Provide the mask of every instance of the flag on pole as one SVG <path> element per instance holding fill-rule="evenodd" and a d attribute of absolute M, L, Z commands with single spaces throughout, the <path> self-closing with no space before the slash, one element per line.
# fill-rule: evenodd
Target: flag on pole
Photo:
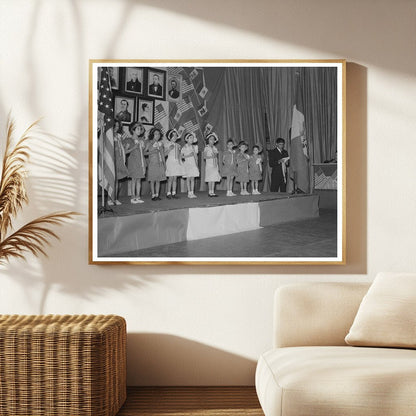
<path fill-rule="evenodd" d="M 114 139 L 113 135 L 114 119 L 113 96 L 111 89 L 108 67 L 104 67 L 101 71 L 99 86 L 98 113 L 98 123 L 100 130 L 98 152 L 98 176 L 100 185 L 107 191 L 109 196 L 112 200 L 116 200 L 115 189 L 115 184 L 116 180 L 115 175 L 115 162 Z"/>
<path fill-rule="evenodd" d="M 296 99 L 293 108 L 291 128 L 290 157 L 290 178 L 293 182 L 295 191 L 301 191 L 308 194 L 310 190 L 309 165 L 309 161 L 308 148 L 305 129 L 305 123 L 303 99 L 301 88 L 301 82 L 300 75 L 297 75 Z"/>

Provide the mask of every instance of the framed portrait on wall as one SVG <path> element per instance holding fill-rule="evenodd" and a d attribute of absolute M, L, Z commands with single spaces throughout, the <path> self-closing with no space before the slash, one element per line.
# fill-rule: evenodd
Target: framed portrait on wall
<path fill-rule="evenodd" d="M 137 121 L 141 122 L 143 124 L 149 125 L 153 125 L 154 123 L 154 102 L 153 100 L 143 99 L 139 98 L 141 99 L 138 99 L 137 112 Z"/>
<path fill-rule="evenodd" d="M 162 100 L 166 100 L 166 71 L 152 68 L 147 69 L 147 96 Z"/>
<path fill-rule="evenodd" d="M 114 90 L 118 90 L 119 88 L 119 68 L 117 67 L 109 67 L 109 73 L 111 88 Z"/>
<path fill-rule="evenodd" d="M 89 246 L 89 260 L 91 264 L 127 263 L 143 265 L 154 264 L 261 265 L 343 265 L 346 261 L 345 116 L 346 61 L 340 60 L 284 60 L 156 61 L 90 61 L 90 122 L 89 161 L 90 165 Z M 117 183 L 118 163 L 124 162 L 116 153 L 114 124 L 117 119 L 124 123 L 125 140 L 133 135 L 126 127 L 132 121 L 141 122 L 142 128 L 134 131 L 133 141 L 142 142 L 138 152 L 126 154 L 127 158 L 135 158 L 141 187 L 138 195 L 131 195 L 124 179 Z M 118 66 L 121 74 L 121 91 L 125 86 L 124 70 L 135 78 L 127 69 L 141 68 L 142 96 L 114 91 L 108 96 L 110 67 Z M 194 178 L 186 181 L 166 181 L 171 176 Z M 149 178 L 159 183 L 160 187 L 150 187 Z M 114 101 L 114 111 L 107 105 Z"/>
<path fill-rule="evenodd" d="M 167 81 L 168 94 L 167 99 L 170 101 L 177 102 L 182 100 L 182 76 L 180 75 L 169 75 Z"/>
<path fill-rule="evenodd" d="M 135 107 L 135 99 L 129 97 L 118 95 L 114 95 L 114 116 L 115 120 L 122 122 L 124 124 L 130 123 L 134 121 Z"/>
<path fill-rule="evenodd" d="M 143 68 L 133 67 L 127 67 L 125 70 L 125 92 L 135 94 L 143 94 L 144 85 Z"/>

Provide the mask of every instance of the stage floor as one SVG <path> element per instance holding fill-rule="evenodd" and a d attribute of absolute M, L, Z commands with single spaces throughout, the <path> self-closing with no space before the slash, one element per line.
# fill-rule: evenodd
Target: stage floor
<path fill-rule="evenodd" d="M 259 195 L 252 195 L 244 196 L 238 195 L 234 197 L 227 197 L 225 191 L 216 191 L 219 197 L 209 197 L 207 192 L 196 192 L 197 198 L 193 199 L 189 199 L 186 193 L 182 193 L 178 194 L 179 199 L 167 199 L 165 195 L 161 195 L 161 201 L 152 201 L 149 195 L 141 198 L 146 202 L 139 204 L 130 204 L 130 197 L 120 197 L 119 199 L 122 205 L 110 207 L 113 212 L 107 212 L 101 215 L 100 218 L 115 216 L 125 216 L 146 213 L 201 207 L 211 207 L 225 205 L 232 205 L 253 202 L 260 202 L 285 199 L 309 197 L 309 194 L 266 193 Z M 101 202 L 99 198 L 98 205 L 99 207 Z"/>
<path fill-rule="evenodd" d="M 152 201 L 148 196 L 143 204 L 131 204 L 128 196 L 121 199 L 122 205 L 112 207 L 113 211 L 104 213 L 98 217 L 98 252 L 100 257 L 111 258 L 132 258 L 219 257 L 312 257 L 329 258 L 336 257 L 337 237 L 337 226 L 336 213 L 320 220 L 319 197 L 314 194 L 267 193 L 258 195 L 227 197 L 225 191 L 219 191 L 216 198 L 209 197 L 207 193 L 198 192 L 198 198 L 189 199 L 186 194 L 181 194 L 179 199 L 170 199 L 164 198 L 159 201 Z"/>
<path fill-rule="evenodd" d="M 335 257 L 337 244 L 337 210 L 320 210 L 320 217 L 266 227 L 256 230 L 209 238 L 192 241 L 186 241 L 118 254 L 113 257 L 241 257 Z"/>

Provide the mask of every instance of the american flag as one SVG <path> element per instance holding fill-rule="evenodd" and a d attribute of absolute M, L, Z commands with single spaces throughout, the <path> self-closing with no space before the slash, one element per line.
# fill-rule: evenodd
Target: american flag
<path fill-rule="evenodd" d="M 183 80 L 182 83 L 182 94 L 186 94 L 190 92 L 194 89 L 192 82 L 188 82 L 185 80 Z"/>
<path fill-rule="evenodd" d="M 162 134 L 162 135 L 166 133 L 165 132 L 163 127 L 161 123 L 159 122 L 158 122 L 154 124 L 154 128 L 158 128 L 157 129 L 161 130 Z"/>
<path fill-rule="evenodd" d="M 170 76 L 176 76 L 180 75 L 183 70 L 183 68 L 181 67 L 170 67 L 168 70 Z"/>
<path fill-rule="evenodd" d="M 99 86 L 98 113 L 98 118 L 100 130 L 98 152 L 98 176 L 100 184 L 103 188 L 107 190 L 109 197 L 113 200 L 115 200 L 115 184 L 116 180 L 115 175 L 115 162 L 114 139 L 113 135 L 114 119 L 113 96 L 111 89 L 108 67 L 104 67 L 101 71 Z"/>
<path fill-rule="evenodd" d="M 190 109 L 193 108 L 193 105 L 191 101 L 184 100 L 178 103 L 177 102 L 177 107 L 181 113 L 184 113 Z"/>
<path fill-rule="evenodd" d="M 162 104 L 160 102 L 155 108 L 155 123 L 157 123 L 161 121 L 161 120 L 167 116 L 167 114 Z"/>
<path fill-rule="evenodd" d="M 191 120 L 189 121 L 188 121 L 183 124 L 185 128 L 188 132 L 194 132 L 198 130 L 199 128 L 199 124 L 196 123 L 196 124 Z"/>

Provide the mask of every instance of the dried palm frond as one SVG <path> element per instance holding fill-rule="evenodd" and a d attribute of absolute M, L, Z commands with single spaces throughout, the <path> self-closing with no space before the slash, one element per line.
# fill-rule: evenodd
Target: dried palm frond
<path fill-rule="evenodd" d="M 5 150 L 0 181 L 0 264 L 7 262 L 11 257 L 24 258 L 24 252 L 30 252 L 35 255 L 42 254 L 46 256 L 45 247 L 50 244 L 49 239 L 54 238 L 59 239 L 56 233 L 50 229 L 51 226 L 60 225 L 64 221 L 79 213 L 73 212 L 58 212 L 43 216 L 31 221 L 5 238 L 7 233 L 12 227 L 12 219 L 18 212 L 28 200 L 25 185 L 25 181 L 27 174 L 25 166 L 29 158 L 29 149 L 25 142 L 31 137 L 31 131 L 38 121 L 34 122 L 28 127 L 18 141 L 13 146 L 13 137 L 15 128 L 15 124 L 9 115 L 7 126 L 7 134 Z"/>
<path fill-rule="evenodd" d="M 0 264 L 4 264 L 11 257 L 24 258 L 24 252 L 30 252 L 35 255 L 44 254 L 46 257 L 45 246 L 50 245 L 49 238 L 53 237 L 59 240 L 59 238 L 57 234 L 48 227 L 52 225 L 60 225 L 64 220 L 68 219 L 77 214 L 76 212 L 59 212 L 43 216 L 31 221 L 23 226 L 18 230 L 0 242 Z"/>
<path fill-rule="evenodd" d="M 15 128 L 14 121 L 9 117 L 7 128 L 6 146 L 3 160 L 0 184 L 0 238 L 5 235 L 12 225 L 12 219 L 23 206 L 23 204 L 28 202 L 28 199 L 25 187 L 25 179 L 27 175 L 25 165 L 29 157 L 29 150 L 25 142 L 29 139 L 31 130 L 37 123 L 37 121 L 28 127 L 14 147 L 13 145 L 13 135 Z"/>

